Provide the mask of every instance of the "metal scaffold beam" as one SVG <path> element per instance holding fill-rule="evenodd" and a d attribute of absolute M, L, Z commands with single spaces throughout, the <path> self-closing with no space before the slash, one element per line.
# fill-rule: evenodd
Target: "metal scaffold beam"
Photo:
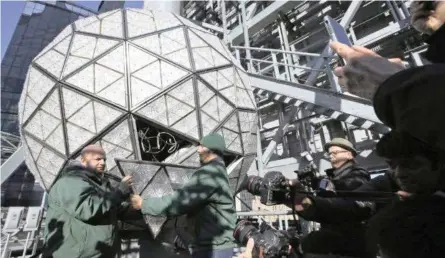
<path fill-rule="evenodd" d="M 283 81 L 279 81 L 272 79 L 258 77 L 254 75 L 251 75 L 252 85 L 258 88 L 264 87 L 262 89 L 278 93 L 285 96 L 293 97 L 312 104 L 319 105 L 323 107 L 327 107 L 333 110 L 347 110 L 356 114 L 365 119 L 379 123 L 380 122 L 375 115 L 372 106 L 361 103 L 357 103 L 343 95 L 329 91 L 323 92 L 318 91 L 315 87 L 307 86 L 314 84 L 320 72 L 320 68 L 324 66 L 329 60 L 329 58 L 318 58 L 315 64 L 312 68 L 313 69 L 304 85 L 293 83 L 287 83 Z M 352 1 L 347 10 L 340 23 L 344 27 L 348 27 L 350 23 L 351 23 L 361 4 L 361 1 Z M 284 132 L 278 129 L 273 141 L 271 141 L 263 154 L 263 163 L 265 164 L 270 160 L 273 151 L 280 142 L 281 144 L 281 137 L 277 137 Z M 290 111 L 291 113 L 285 127 L 293 120 L 299 109 L 295 107 Z M 330 47 L 326 46 L 321 55 L 322 57 L 331 55 L 332 53 Z M 362 112 L 356 109 L 352 110 L 348 108 L 359 108 L 365 106 L 365 110 Z M 296 90 L 304 95 L 304 97 L 295 95 Z M 270 86 L 274 84 L 277 88 Z M 252 81 L 256 81 L 256 85 Z"/>
<path fill-rule="evenodd" d="M 309 103 L 347 114 L 377 123 L 381 123 L 381 122 L 376 115 L 370 101 L 360 98 L 335 92 L 328 90 L 302 84 L 294 83 L 263 76 L 253 74 L 249 74 L 251 83 L 253 87 L 267 91 L 276 93 L 281 95 L 300 100 L 304 102 Z"/>
<path fill-rule="evenodd" d="M 297 4 L 293 1 L 275 1 L 270 5 L 247 21 L 247 27 L 250 35 L 252 35 L 259 31 L 268 25 L 276 21 L 277 17 L 277 13 L 280 11 L 288 11 Z M 231 44 L 237 45 L 244 41 L 243 29 L 243 25 L 241 24 L 229 32 L 228 39 L 233 43 Z"/>
<path fill-rule="evenodd" d="M 2 164 L 1 169 L 1 183 L 3 184 L 14 172 L 24 161 L 24 151 L 22 145 Z"/>

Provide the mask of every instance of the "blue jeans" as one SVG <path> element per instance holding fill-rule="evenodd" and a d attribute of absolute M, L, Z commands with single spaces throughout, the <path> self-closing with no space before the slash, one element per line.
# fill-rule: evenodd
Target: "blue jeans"
<path fill-rule="evenodd" d="M 192 254 L 192 258 L 233 258 L 234 252 L 233 253 L 233 248 L 229 248 L 227 249 L 207 250 L 203 250 L 195 252 Z"/>

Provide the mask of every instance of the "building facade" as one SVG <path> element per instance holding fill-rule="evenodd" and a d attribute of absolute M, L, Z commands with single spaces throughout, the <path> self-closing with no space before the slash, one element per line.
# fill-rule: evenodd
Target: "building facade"
<path fill-rule="evenodd" d="M 54 3 L 35 1 L 30 1 L 26 3 L 3 59 L 1 65 L 1 131 L 14 135 L 19 135 L 18 118 L 18 104 L 28 70 L 29 66 L 36 55 L 46 46 L 69 24 L 80 18 L 96 14 L 95 12 L 73 3 L 58 1 Z M 41 199 L 43 194 L 43 190 L 39 184 L 35 182 L 33 175 L 27 170 L 26 165 L 22 164 L 13 175 L 12 175 L 2 184 L 1 201 L 1 206 L 31 206 L 40 205 Z M 2 151 L 2 162 L 9 157 L 11 153 Z"/>

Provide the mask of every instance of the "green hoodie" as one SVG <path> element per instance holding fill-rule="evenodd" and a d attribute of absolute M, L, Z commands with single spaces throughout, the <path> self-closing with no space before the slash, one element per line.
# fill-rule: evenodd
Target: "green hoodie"
<path fill-rule="evenodd" d="M 142 214 L 156 216 L 163 215 L 169 217 L 174 217 L 187 214 L 187 217 L 194 222 L 194 243 L 191 244 L 190 249 L 194 251 L 210 249 L 219 249 L 232 248 L 236 246 L 233 236 L 233 231 L 236 224 L 236 215 L 235 211 L 233 193 L 230 188 L 227 173 L 223 161 L 219 159 L 216 159 L 203 166 L 193 173 L 189 181 L 180 189 L 176 190 L 173 194 L 157 198 L 145 198 L 142 203 Z"/>

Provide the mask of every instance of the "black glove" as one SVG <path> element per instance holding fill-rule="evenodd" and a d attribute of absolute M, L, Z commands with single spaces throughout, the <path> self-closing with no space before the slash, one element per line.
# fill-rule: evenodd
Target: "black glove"
<path fill-rule="evenodd" d="M 305 188 L 303 184 L 296 179 L 292 179 L 294 180 L 289 180 L 289 184 L 291 189 L 291 193 L 293 194 L 293 199 L 291 198 L 289 203 L 286 204 L 290 205 L 299 205 L 302 203 L 303 199 L 307 197 L 306 189 Z"/>
<path fill-rule="evenodd" d="M 129 183 L 124 181 L 121 181 L 118 186 L 117 189 L 120 193 L 124 199 L 128 198 L 131 192 L 131 188 Z"/>

